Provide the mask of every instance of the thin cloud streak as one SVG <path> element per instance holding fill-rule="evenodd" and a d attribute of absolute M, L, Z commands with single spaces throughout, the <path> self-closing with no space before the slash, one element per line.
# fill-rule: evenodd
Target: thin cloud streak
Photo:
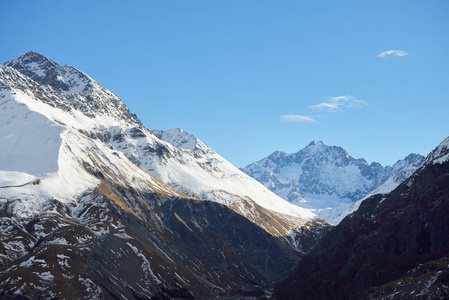
<path fill-rule="evenodd" d="M 313 109 L 318 110 L 329 112 L 340 112 L 344 111 L 343 108 L 344 107 L 354 108 L 369 105 L 366 101 L 358 99 L 353 96 L 348 95 L 344 96 L 330 97 L 328 102 L 318 103 L 320 104 L 310 106 L 308 107 Z"/>
<path fill-rule="evenodd" d="M 389 55 L 393 55 L 398 57 L 402 57 L 408 55 L 408 53 L 404 51 L 400 50 L 387 50 L 389 51 L 385 51 L 379 54 L 377 57 L 381 58 L 385 57 Z"/>
<path fill-rule="evenodd" d="M 309 106 L 309 108 L 310 108 L 318 110 L 327 111 L 332 111 L 334 112 L 343 111 L 342 108 L 337 105 L 330 103 L 318 103 L 320 104 Z"/>
<path fill-rule="evenodd" d="M 307 116 L 297 115 L 283 115 L 279 118 L 284 122 L 297 122 L 314 123 L 318 123 L 318 121 L 312 118 Z"/>

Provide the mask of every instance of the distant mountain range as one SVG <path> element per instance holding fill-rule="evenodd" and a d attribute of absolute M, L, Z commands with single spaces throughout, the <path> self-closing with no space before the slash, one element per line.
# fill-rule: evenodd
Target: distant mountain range
<path fill-rule="evenodd" d="M 278 151 L 263 159 L 247 166 L 242 170 L 247 174 L 260 182 L 269 189 L 284 199 L 298 206 L 313 209 L 321 217 L 331 222 L 335 222 L 338 218 L 342 218 L 341 214 L 355 202 L 365 197 L 371 193 L 385 193 L 390 191 L 414 172 L 424 161 L 425 157 L 418 154 L 411 154 L 403 159 L 398 161 L 392 166 L 385 167 L 375 162 L 369 164 L 363 159 L 356 159 L 349 155 L 343 148 L 335 146 L 328 146 L 321 142 L 311 142 L 307 147 L 295 153 L 290 154 Z"/>

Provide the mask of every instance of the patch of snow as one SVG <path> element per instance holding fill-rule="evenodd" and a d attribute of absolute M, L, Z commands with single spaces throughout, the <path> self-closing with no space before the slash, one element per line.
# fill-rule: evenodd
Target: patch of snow
<path fill-rule="evenodd" d="M 1 171 L 0 169 L 0 187 L 12 186 L 25 184 L 30 183 L 37 179 L 35 176 L 25 173 L 21 172 L 9 171 Z"/>
<path fill-rule="evenodd" d="M 125 239 L 134 239 L 125 232 L 120 232 L 118 233 L 114 233 L 114 235 L 120 238 Z"/>
<path fill-rule="evenodd" d="M 43 266 L 43 267 L 47 266 L 47 263 L 42 259 L 36 259 L 35 256 L 31 256 L 28 260 L 25 261 L 20 264 L 20 267 L 28 268 L 32 266 L 33 264 L 37 264 Z"/>
<path fill-rule="evenodd" d="M 51 281 L 55 278 L 54 277 L 50 272 L 51 271 L 46 271 L 48 272 L 36 273 L 36 275 L 37 275 L 43 280 L 47 281 Z"/>
<path fill-rule="evenodd" d="M 156 277 L 151 268 L 151 266 L 147 258 L 139 251 L 137 247 L 133 246 L 132 244 L 128 242 L 127 244 L 134 252 L 143 262 L 142 265 L 142 269 L 146 275 L 147 276 L 149 275 L 157 284 L 161 284 L 161 281 Z"/>
<path fill-rule="evenodd" d="M 336 225 L 346 216 L 346 211 L 347 211 L 352 207 L 353 207 L 355 203 L 339 203 L 341 204 L 337 204 L 334 208 L 321 209 L 317 211 L 316 212 L 319 217 L 325 220 L 331 224 Z"/>
<path fill-rule="evenodd" d="M 78 279 L 79 282 L 84 285 L 86 289 L 85 290 L 89 295 L 90 297 L 88 298 L 93 299 L 102 299 L 102 292 L 101 288 L 96 285 L 93 281 L 88 278 L 84 278 L 80 276 Z"/>
<path fill-rule="evenodd" d="M 29 110 L 27 106 L 2 98 L 0 102 L 0 170 L 7 171 L 14 171 L 26 173 L 36 176 L 43 176 L 44 174 L 57 171 L 58 167 L 58 155 L 61 142 L 60 135 L 64 129 L 51 122 L 41 114 Z"/>
<path fill-rule="evenodd" d="M 84 73 L 71 66 L 66 65 L 66 66 L 59 67 L 55 70 L 58 74 L 56 79 L 65 84 L 68 89 L 66 90 L 61 90 L 62 93 L 67 94 L 76 94 L 82 92 L 87 96 L 92 92 L 92 88 L 88 89 L 88 86 L 93 80 L 88 76 Z"/>
<path fill-rule="evenodd" d="M 54 238 L 54 239 L 50 241 L 46 241 L 46 245 L 47 244 L 51 245 L 49 244 L 62 245 L 69 245 L 69 243 L 65 238 L 59 237 L 58 238 Z"/>

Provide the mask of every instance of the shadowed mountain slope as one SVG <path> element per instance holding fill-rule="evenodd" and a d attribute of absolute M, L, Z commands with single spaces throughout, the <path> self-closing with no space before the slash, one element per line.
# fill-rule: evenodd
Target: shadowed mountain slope
<path fill-rule="evenodd" d="M 430 153 L 422 167 L 389 194 L 383 195 L 375 195 L 362 202 L 358 210 L 347 217 L 327 234 L 308 256 L 300 262 L 294 274 L 278 286 L 274 295 L 277 299 L 439 299 L 445 299 L 449 297 L 449 197 L 449 137 Z"/>

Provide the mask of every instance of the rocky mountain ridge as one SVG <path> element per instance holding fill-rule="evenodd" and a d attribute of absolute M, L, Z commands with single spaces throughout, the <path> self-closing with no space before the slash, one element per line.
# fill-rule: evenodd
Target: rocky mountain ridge
<path fill-rule="evenodd" d="M 309 211 L 287 203 L 230 164 L 208 147 L 188 149 L 187 144 L 165 142 L 146 129 L 121 100 L 92 80 L 70 83 L 67 90 L 59 85 L 61 79 L 47 80 L 62 72 L 57 64 L 34 53 L 28 53 L 17 60 L 0 66 L 0 159 L 0 213 L 2 232 L 0 243 L 0 296 L 4 297 L 109 299 L 116 297 L 129 299 L 210 298 L 225 296 L 260 295 L 286 276 L 301 257 L 310 251 L 323 232 L 330 227 Z M 82 90 L 70 88 L 86 84 Z M 201 141 L 195 140 L 196 145 L 203 145 Z"/>
<path fill-rule="evenodd" d="M 196 137 L 193 135 L 179 128 L 176 128 L 165 131 L 164 130 L 152 129 L 149 131 L 153 134 L 160 139 L 169 143 L 175 147 L 179 149 L 191 150 L 196 153 L 201 155 L 205 155 L 216 154 L 216 152 Z"/>
<path fill-rule="evenodd" d="M 25 76 L 24 80 L 30 79 L 39 84 L 36 89 L 44 89 L 48 92 L 53 93 L 51 99 L 42 97 L 42 91 L 39 95 L 40 99 L 45 101 L 49 105 L 59 107 L 64 110 L 76 110 L 91 118 L 95 118 L 99 115 L 105 115 L 111 117 L 116 121 L 140 127 L 143 126 L 135 114 L 131 114 L 127 106 L 117 97 L 84 73 L 73 67 L 67 65 L 61 66 L 54 62 L 50 59 L 36 52 L 30 51 L 21 56 L 17 59 L 5 63 L 2 65 L 15 69 Z M 21 81 L 16 87 L 20 89 L 20 87 L 34 85 L 30 82 L 25 84 Z M 8 82 L 9 86 L 14 86 L 12 82 Z M 54 96 L 55 91 L 59 94 Z M 54 89 L 54 93 L 49 90 Z M 9 72 L 5 70 L 2 72 Z"/>
<path fill-rule="evenodd" d="M 390 166 L 384 167 L 380 164 L 374 162 L 369 164 L 363 159 L 356 159 L 349 155 L 343 148 L 335 146 L 328 146 L 321 142 L 311 142 L 307 147 L 295 153 L 289 154 L 278 151 L 263 159 L 244 168 L 243 171 L 263 184 L 279 196 L 298 206 L 315 209 L 319 215 L 327 220 L 331 220 L 344 210 L 350 207 L 352 203 L 365 197 L 377 189 L 377 193 L 388 192 L 413 173 L 424 161 L 424 157 L 418 154 L 412 154 Z M 327 211 L 331 207 L 335 211 Z"/>
<path fill-rule="evenodd" d="M 197 144 L 207 151 L 208 157 L 204 151 L 202 156 L 185 148 L 177 148 L 159 139 L 143 126 L 135 115 L 131 114 L 126 106 L 121 100 L 83 73 L 75 69 L 81 78 L 89 78 L 88 86 L 92 87 L 90 94 L 86 96 L 83 92 L 73 93 L 66 93 L 58 88 L 58 84 L 52 85 L 55 81 L 42 81 L 46 84 L 38 84 L 27 77 L 16 74 L 12 76 L 7 75 L 7 84 L 19 90 L 24 87 L 38 95 L 39 101 L 67 112 L 76 117 L 81 111 L 84 119 L 76 125 L 93 137 L 97 137 L 110 147 L 122 152 L 134 163 L 159 179 L 173 187 L 194 197 L 214 201 L 229 202 L 230 198 L 233 206 L 239 206 L 238 202 L 247 200 L 235 200 L 241 197 L 257 198 L 257 203 L 265 207 L 289 215 L 303 217 L 308 220 L 314 217 L 313 213 L 288 204 L 260 186 L 218 155 L 218 154 L 196 138 Z M 45 57 L 34 52 L 28 52 L 16 60 L 3 64 L 14 66 L 24 74 L 30 74 L 40 80 L 53 74 L 55 68 L 61 68 L 57 64 Z M 56 121 L 61 124 L 66 124 L 61 116 Z M 201 179 L 191 175 L 193 173 L 201 174 Z M 9 68 L 3 66 L 4 72 L 11 72 Z M 45 70 L 42 66 L 49 67 Z"/>

